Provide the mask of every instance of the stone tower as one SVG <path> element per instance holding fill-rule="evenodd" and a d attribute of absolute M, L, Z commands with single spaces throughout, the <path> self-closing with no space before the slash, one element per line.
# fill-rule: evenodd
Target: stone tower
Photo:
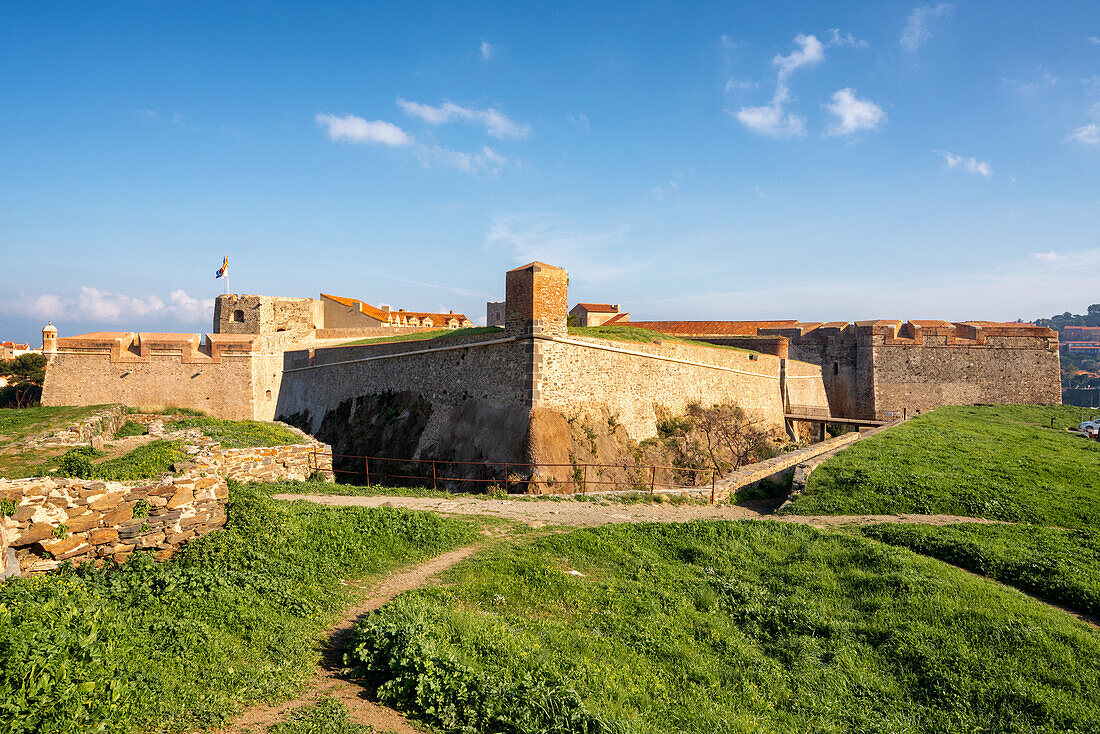
<path fill-rule="evenodd" d="M 567 299 L 568 275 L 565 270 L 539 262 L 534 262 L 507 272 L 506 279 L 505 327 L 507 336 L 518 336 L 528 334 L 558 336 L 566 336 L 568 310 Z"/>
<path fill-rule="evenodd" d="M 42 331 L 42 352 L 56 352 L 57 338 L 58 331 L 56 327 L 52 325 L 49 321 Z"/>

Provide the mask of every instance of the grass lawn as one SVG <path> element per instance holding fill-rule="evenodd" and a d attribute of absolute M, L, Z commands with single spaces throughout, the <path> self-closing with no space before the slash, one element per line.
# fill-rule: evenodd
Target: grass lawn
<path fill-rule="evenodd" d="M 969 570 L 1096 617 L 1100 617 L 1100 529 L 1069 530 L 1028 525 L 959 524 L 941 527 L 921 525 L 885 524 L 862 528 L 863 534 L 894 546 L 900 546 Z"/>
<path fill-rule="evenodd" d="M 725 345 L 717 345 L 665 334 L 651 330 L 625 325 L 613 325 L 596 327 L 568 327 L 569 336 L 587 337 L 626 342 L 641 343 L 666 342 L 751 353 L 751 350 Z"/>
<path fill-rule="evenodd" d="M 446 585 L 403 595 L 357 624 L 346 659 L 378 697 L 446 731 L 551 732 L 1021 732 L 1092 732 L 1100 730 L 1100 634 L 1082 623 L 990 581 L 870 539 L 778 523 L 695 522 L 683 524 L 617 525 L 544 536 L 488 551 L 449 571 Z"/>
<path fill-rule="evenodd" d="M 205 435 L 220 442 L 223 448 L 269 447 L 304 443 L 302 438 L 282 425 L 277 423 L 248 420 L 235 421 L 210 417 L 191 417 L 165 422 L 165 431 L 176 431 L 197 428 Z"/>
<path fill-rule="evenodd" d="M 1074 426 L 1092 414 L 1088 409 L 1065 406 L 996 406 L 945 406 L 850 446 L 820 466 L 810 477 L 806 491 L 788 510 L 797 514 L 880 514 L 895 513 L 946 514 L 1069 527 L 1100 527 L 1100 443 L 1066 432 L 1064 427 Z"/>
<path fill-rule="evenodd" d="M 15 409 L 0 409 L 0 444 L 10 444 L 34 434 L 45 433 L 58 430 L 71 423 L 89 416 L 108 406 L 101 405 L 82 407 L 38 407 Z"/>
<path fill-rule="evenodd" d="M 37 407 L 18 409 L 0 409 L 0 478 L 14 478 L 32 476 L 29 472 L 42 463 L 43 457 L 49 454 L 59 455 L 62 451 L 34 452 L 19 452 L 14 446 L 31 435 L 52 433 L 72 423 L 88 416 L 107 406 L 101 405 L 85 407 Z"/>
<path fill-rule="evenodd" d="M 655 331 L 622 325 L 595 327 L 568 327 L 568 334 L 572 336 L 598 338 L 615 341 L 638 343 L 650 343 L 661 341 L 745 352 L 753 351 L 731 346 L 715 345 L 660 333 Z M 504 337 L 504 330 L 498 327 L 473 327 L 462 329 L 448 330 L 448 329 L 387 337 L 378 337 L 349 342 L 343 346 L 412 341 L 425 341 L 481 334 L 495 334 Z"/>
<path fill-rule="evenodd" d="M 232 486 L 227 527 L 189 544 L 171 561 L 159 564 L 140 554 L 118 569 L 97 570 L 89 568 L 0 583 L 0 730 L 11 733 L 185 731 L 221 724 L 239 705 L 286 697 L 315 670 L 321 633 L 354 598 L 344 580 L 369 578 L 471 541 L 477 535 L 474 526 L 460 521 L 387 508 L 325 508 L 305 503 L 278 503 L 250 487 Z"/>
<path fill-rule="evenodd" d="M 345 343 L 339 346 L 352 346 L 372 344 L 404 342 L 409 341 L 425 341 L 483 334 L 497 334 L 503 337 L 505 331 L 498 327 L 470 327 L 454 329 L 440 329 L 408 334 L 361 339 Z"/>

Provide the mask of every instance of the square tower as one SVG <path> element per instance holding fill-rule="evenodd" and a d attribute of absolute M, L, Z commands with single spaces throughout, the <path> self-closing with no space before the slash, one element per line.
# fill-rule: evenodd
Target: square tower
<path fill-rule="evenodd" d="M 508 336 L 535 334 L 566 336 L 568 311 L 567 300 L 568 275 L 565 270 L 539 262 L 534 262 L 507 272 L 506 278 L 505 325 Z"/>

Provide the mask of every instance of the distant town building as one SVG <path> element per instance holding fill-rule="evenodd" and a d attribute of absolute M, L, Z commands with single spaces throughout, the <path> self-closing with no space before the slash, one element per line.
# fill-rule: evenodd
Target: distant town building
<path fill-rule="evenodd" d="M 1100 327 L 1078 326 L 1067 326 L 1063 329 L 1061 338 L 1064 344 L 1080 342 L 1100 342 Z"/>
<path fill-rule="evenodd" d="M 1078 355 L 1100 355 L 1100 341 L 1064 341 L 1061 345 L 1066 352 Z"/>
<path fill-rule="evenodd" d="M 619 304 L 578 303 L 569 313 L 570 317 L 575 317 L 578 326 L 591 327 L 625 323 L 629 323 L 629 313 L 622 313 Z"/>
<path fill-rule="evenodd" d="M 486 302 L 486 326 L 505 327 L 505 301 L 499 302 Z"/>
<path fill-rule="evenodd" d="M 7 360 L 13 359 L 23 354 L 37 352 L 41 351 L 36 349 L 31 349 L 29 343 L 18 343 L 11 341 L 0 342 L 0 359 Z"/>

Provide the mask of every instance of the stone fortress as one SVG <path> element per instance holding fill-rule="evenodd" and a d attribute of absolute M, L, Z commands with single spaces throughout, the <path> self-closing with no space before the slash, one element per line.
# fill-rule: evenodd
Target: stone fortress
<path fill-rule="evenodd" d="M 48 363 L 43 405 L 125 404 L 150 408 L 173 406 L 192 408 L 223 418 L 285 419 L 332 445 L 337 453 L 478 462 L 511 462 L 552 477 L 578 453 L 577 418 L 605 425 L 636 443 L 656 435 L 662 417 L 681 415 L 690 403 L 736 403 L 774 430 L 794 431 L 797 421 L 884 420 L 948 404 L 997 402 L 1055 404 L 1060 402 L 1058 339 L 1053 330 L 1021 324 L 876 321 L 855 323 L 743 322 L 632 322 L 616 307 L 582 303 L 573 313 L 587 322 L 641 327 L 699 342 L 674 339 L 637 343 L 568 334 L 568 276 L 563 269 L 536 262 L 506 273 L 503 328 L 428 340 L 348 344 L 353 339 L 470 325 L 463 314 L 433 314 L 375 308 L 356 300 L 325 295 L 318 299 L 225 295 L 217 298 L 212 335 L 101 333 L 62 338 L 44 331 L 43 344 Z"/>

